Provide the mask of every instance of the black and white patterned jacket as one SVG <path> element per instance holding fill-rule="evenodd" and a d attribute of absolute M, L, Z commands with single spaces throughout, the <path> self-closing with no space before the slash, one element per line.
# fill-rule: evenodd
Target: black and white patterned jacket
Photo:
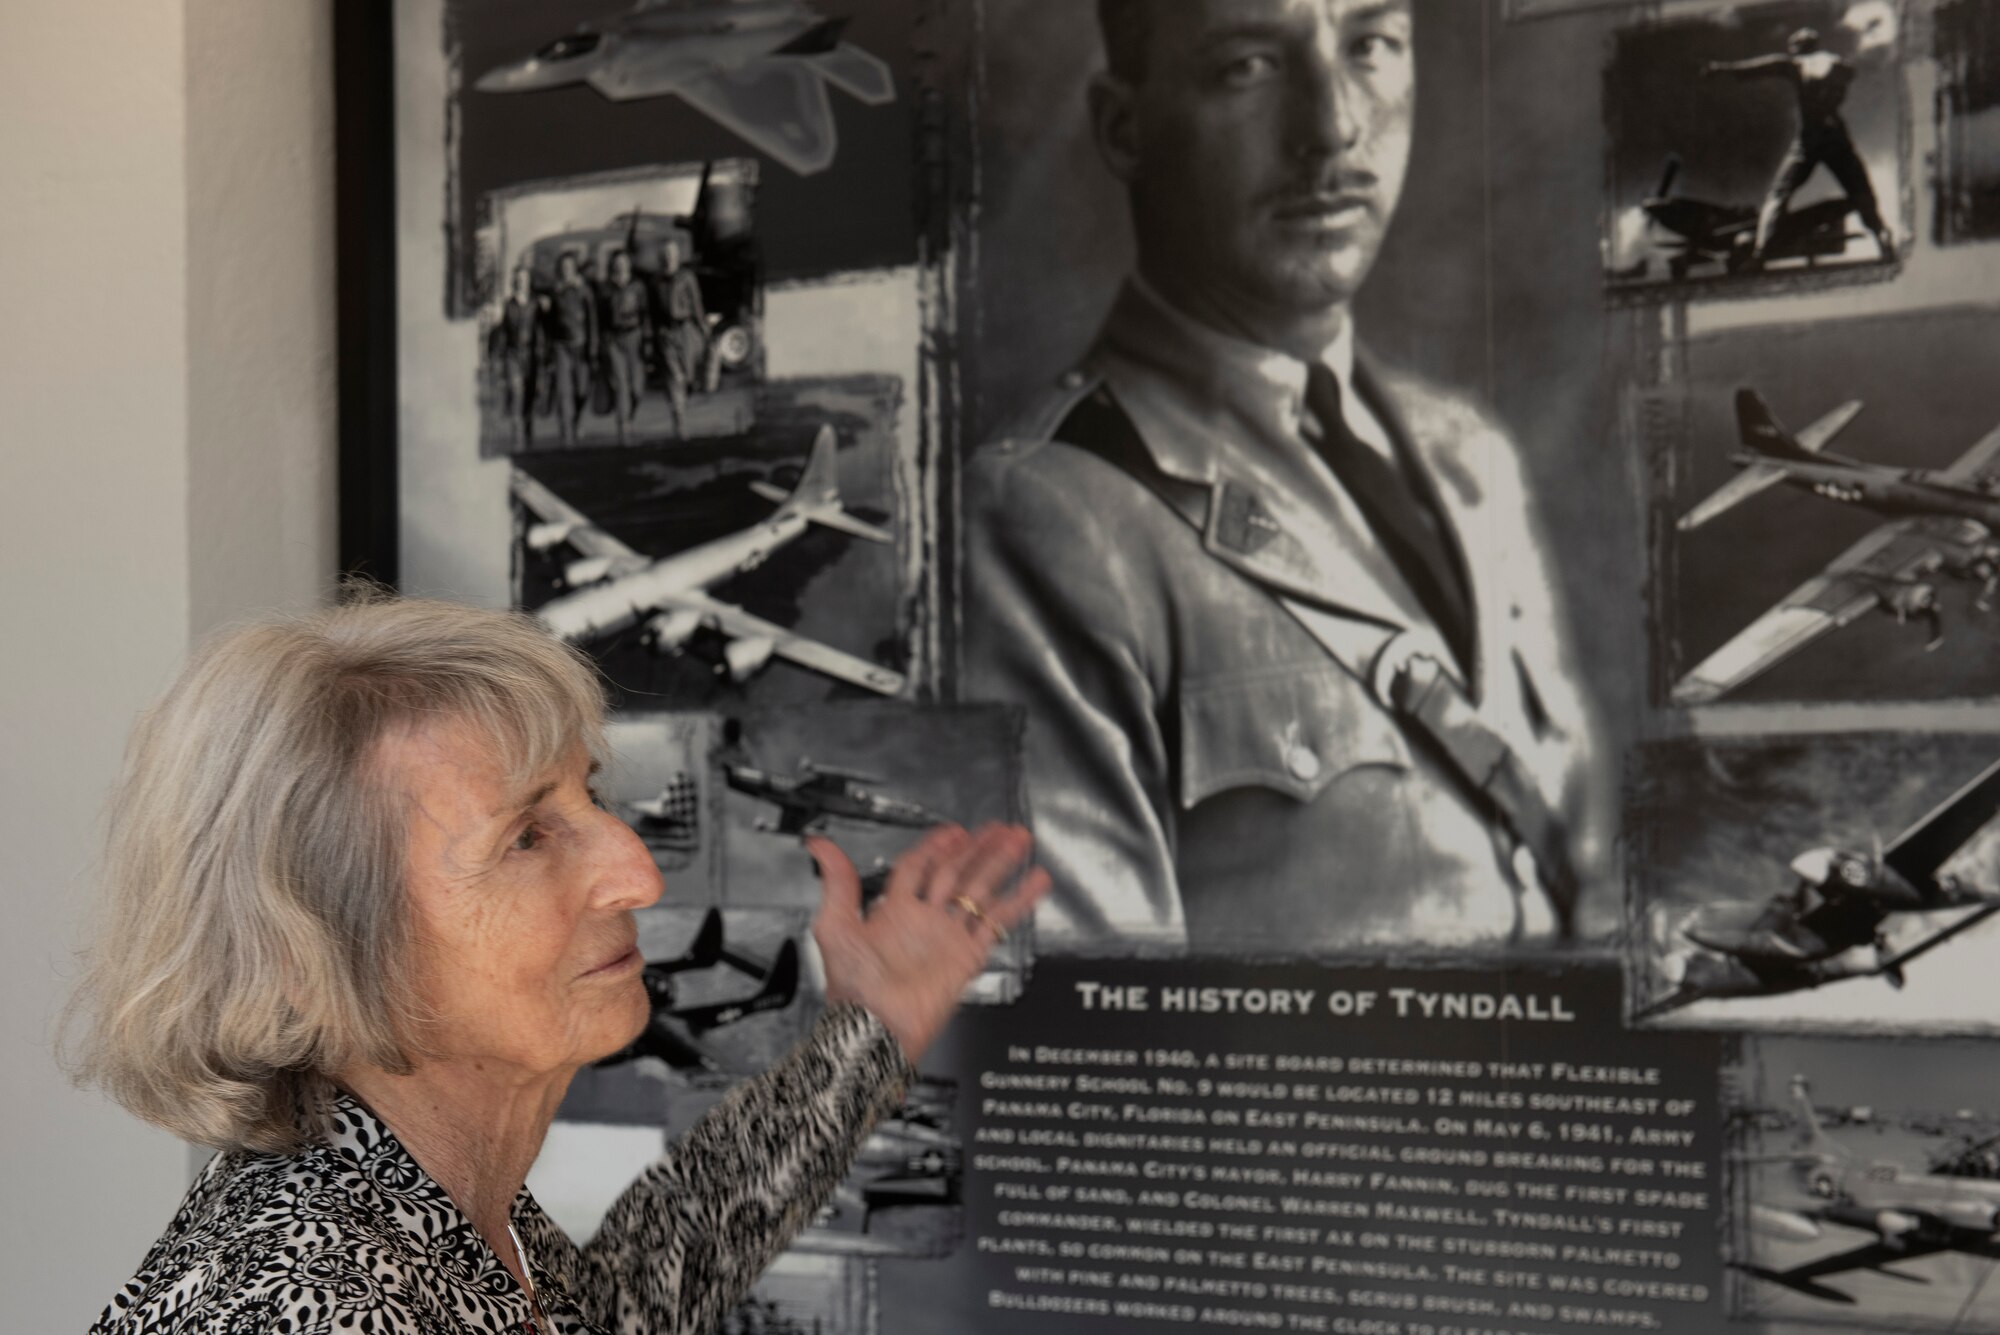
<path fill-rule="evenodd" d="M 91 1335 L 313 1335 L 333 1331 L 393 1335 L 454 1335 L 531 1330 L 529 1298 L 451 1199 L 374 1116 L 345 1094 L 335 1104 L 330 1142 L 290 1155 L 231 1152 L 217 1155 L 194 1183 L 172 1223 L 91 1329 Z M 710 1330 L 831 1195 L 872 1126 L 899 1102 L 912 1075 L 895 1039 L 858 1006 L 838 1006 L 823 1014 L 806 1042 L 766 1075 L 738 1086 L 620 1196 L 589 1245 L 579 1249 L 523 1189 L 511 1210 L 549 1335 L 662 1335 Z"/>

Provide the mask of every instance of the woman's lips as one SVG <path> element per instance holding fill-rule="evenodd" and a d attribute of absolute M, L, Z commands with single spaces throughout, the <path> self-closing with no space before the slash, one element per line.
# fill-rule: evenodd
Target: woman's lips
<path fill-rule="evenodd" d="M 592 978 L 613 974 L 627 970 L 643 967 L 643 960 L 636 943 L 626 947 L 615 956 L 588 971 L 582 976 Z"/>

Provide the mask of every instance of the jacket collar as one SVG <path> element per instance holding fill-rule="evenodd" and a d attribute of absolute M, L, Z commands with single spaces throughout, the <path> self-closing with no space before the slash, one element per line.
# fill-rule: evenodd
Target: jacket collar
<path fill-rule="evenodd" d="M 1306 444 L 1300 429 L 1307 366 L 1295 358 L 1215 332 L 1181 314 L 1135 279 L 1121 293 L 1090 356 L 1162 473 L 1210 491 L 1205 545 L 1215 558 L 1287 595 L 1396 629 L 1424 626 L 1428 618 L 1331 473 Z M 1328 364 L 1356 394 L 1366 397 L 1388 430 L 1398 429 L 1396 417 L 1354 351 L 1351 336 L 1328 351 Z"/>

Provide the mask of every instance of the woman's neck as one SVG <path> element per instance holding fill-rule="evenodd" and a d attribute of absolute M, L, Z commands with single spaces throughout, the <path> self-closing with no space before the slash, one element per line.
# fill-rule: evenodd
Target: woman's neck
<path fill-rule="evenodd" d="M 343 1073 L 339 1081 L 381 1120 L 428 1175 L 437 1182 L 523 1287 L 530 1287 L 508 1234 L 512 1204 L 541 1148 L 571 1074 L 502 1077 L 485 1063 L 424 1063 L 409 1075 L 396 1075 L 371 1066 Z"/>

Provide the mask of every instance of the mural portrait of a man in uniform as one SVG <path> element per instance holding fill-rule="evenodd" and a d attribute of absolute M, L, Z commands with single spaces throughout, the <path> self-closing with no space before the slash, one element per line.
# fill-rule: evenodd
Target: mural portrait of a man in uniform
<path fill-rule="evenodd" d="M 1581 896 L 1601 894 L 1603 783 L 1592 761 L 1592 731 L 1514 441 L 1466 399 L 1372 361 L 1349 314 L 1381 247 L 1410 162 L 1417 71 L 1410 0 L 1099 0 L 1108 68 L 1091 85 L 1088 111 L 1100 156 L 1127 192 L 1137 261 L 1089 353 L 1002 437 L 973 454 L 965 486 L 965 694 L 1026 707 L 1028 788 L 1041 859 L 1058 882 L 1037 923 L 1040 948 L 1315 954 L 1393 945 L 1453 950 L 1555 943 L 1570 932 Z"/>

